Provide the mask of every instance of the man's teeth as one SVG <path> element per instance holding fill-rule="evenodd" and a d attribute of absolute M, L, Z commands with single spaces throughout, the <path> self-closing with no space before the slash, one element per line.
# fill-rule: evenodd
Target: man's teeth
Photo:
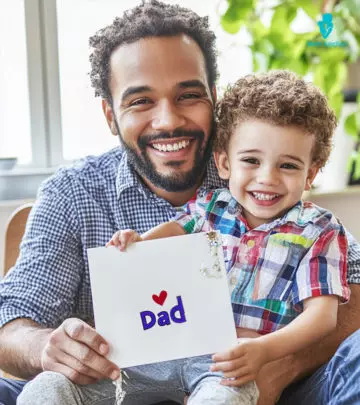
<path fill-rule="evenodd" d="M 155 143 L 157 144 L 152 144 L 152 146 L 156 149 L 160 151 L 177 151 L 182 149 L 186 147 L 190 144 L 190 140 L 184 140 L 176 143 L 166 144 Z"/>
<path fill-rule="evenodd" d="M 262 200 L 272 200 L 278 197 L 280 195 L 276 194 L 266 194 L 254 192 L 252 192 L 253 196 L 257 199 Z"/>

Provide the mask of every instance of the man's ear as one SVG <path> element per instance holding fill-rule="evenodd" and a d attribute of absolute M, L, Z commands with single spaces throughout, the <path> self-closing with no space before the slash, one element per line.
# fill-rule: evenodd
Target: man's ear
<path fill-rule="evenodd" d="M 213 153 L 216 166 L 218 170 L 219 176 L 224 180 L 228 180 L 230 176 L 230 167 L 228 157 L 226 151 L 221 151 L 223 152 L 215 152 Z"/>
<path fill-rule="evenodd" d="M 217 93 L 216 86 L 213 86 L 212 91 L 213 100 L 214 104 L 216 103 L 217 99 Z"/>
<path fill-rule="evenodd" d="M 308 174 L 306 179 L 305 188 L 306 191 L 310 190 L 313 182 L 320 169 L 320 168 L 314 165 L 315 166 L 310 167 L 308 171 Z"/>
<path fill-rule="evenodd" d="M 112 107 L 104 98 L 102 101 L 102 106 L 103 112 L 105 116 L 107 122 L 112 134 L 116 136 L 118 135 L 118 133 L 117 128 L 115 123 L 115 119 Z"/>

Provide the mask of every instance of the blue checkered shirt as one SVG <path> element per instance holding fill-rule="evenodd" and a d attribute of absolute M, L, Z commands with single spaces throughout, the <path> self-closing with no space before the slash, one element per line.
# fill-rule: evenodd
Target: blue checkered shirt
<path fill-rule="evenodd" d="M 87 248 L 104 246 L 116 230 L 130 228 L 141 233 L 174 217 L 177 211 L 170 203 L 149 191 L 143 184 L 128 163 L 126 155 L 120 148 L 116 148 L 98 157 L 89 157 L 71 168 L 62 168 L 42 185 L 35 205 L 30 214 L 20 251 L 20 256 L 15 266 L 0 283 L 0 326 L 17 318 L 29 318 L 47 327 L 57 327 L 65 318 L 76 317 L 93 324 L 93 311 L 87 255 Z M 348 283 L 360 283 L 360 247 L 349 234 L 350 244 L 348 274 Z M 200 191 L 224 186 L 218 175 L 212 160 Z"/>
<path fill-rule="evenodd" d="M 93 311 L 87 255 L 87 249 L 105 245 L 117 230 L 130 228 L 142 233 L 153 227 L 170 219 L 176 214 L 177 209 L 168 202 L 149 191 L 140 180 L 128 162 L 126 154 L 118 147 L 98 157 L 89 157 L 70 168 L 62 168 L 42 185 L 35 205 L 30 214 L 17 263 L 0 284 L 0 327 L 15 318 L 30 318 L 36 322 L 48 327 L 56 327 L 66 318 L 77 317 L 93 324 Z M 212 160 L 201 188 L 215 188 L 222 184 Z"/>

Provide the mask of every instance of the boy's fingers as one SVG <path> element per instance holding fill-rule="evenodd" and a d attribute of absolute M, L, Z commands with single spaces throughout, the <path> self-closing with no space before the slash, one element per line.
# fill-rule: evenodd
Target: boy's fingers
<path fill-rule="evenodd" d="M 232 360 L 240 357 L 243 355 L 243 351 L 240 346 L 237 346 L 233 348 L 224 352 L 216 353 L 212 356 L 212 360 L 215 362 L 226 361 Z"/>
<path fill-rule="evenodd" d="M 226 372 L 223 373 L 223 377 L 226 378 L 239 378 L 244 377 L 250 374 L 250 372 L 247 366 L 243 366 L 236 369 Z"/>
<path fill-rule="evenodd" d="M 247 383 L 255 380 L 255 376 L 251 374 L 242 377 L 234 379 L 225 379 L 221 380 L 220 384 L 222 385 L 229 386 L 234 386 L 238 387 Z"/>
<path fill-rule="evenodd" d="M 232 361 L 218 362 L 214 364 L 209 369 L 213 372 L 220 371 L 225 372 L 229 372 L 243 367 L 246 365 L 246 361 L 242 358 L 239 358 Z"/>

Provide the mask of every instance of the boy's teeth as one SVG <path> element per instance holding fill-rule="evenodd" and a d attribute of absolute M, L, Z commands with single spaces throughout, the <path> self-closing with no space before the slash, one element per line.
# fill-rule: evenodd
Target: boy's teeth
<path fill-rule="evenodd" d="M 252 193 L 256 199 L 263 200 L 272 200 L 278 197 L 280 195 L 276 194 L 271 194 L 273 195 L 267 194 L 254 192 Z"/>
<path fill-rule="evenodd" d="M 181 150 L 182 149 L 186 147 L 190 144 L 190 141 L 188 140 L 184 140 L 176 143 L 163 144 L 157 143 L 152 145 L 154 148 L 160 151 L 168 152 Z"/>

